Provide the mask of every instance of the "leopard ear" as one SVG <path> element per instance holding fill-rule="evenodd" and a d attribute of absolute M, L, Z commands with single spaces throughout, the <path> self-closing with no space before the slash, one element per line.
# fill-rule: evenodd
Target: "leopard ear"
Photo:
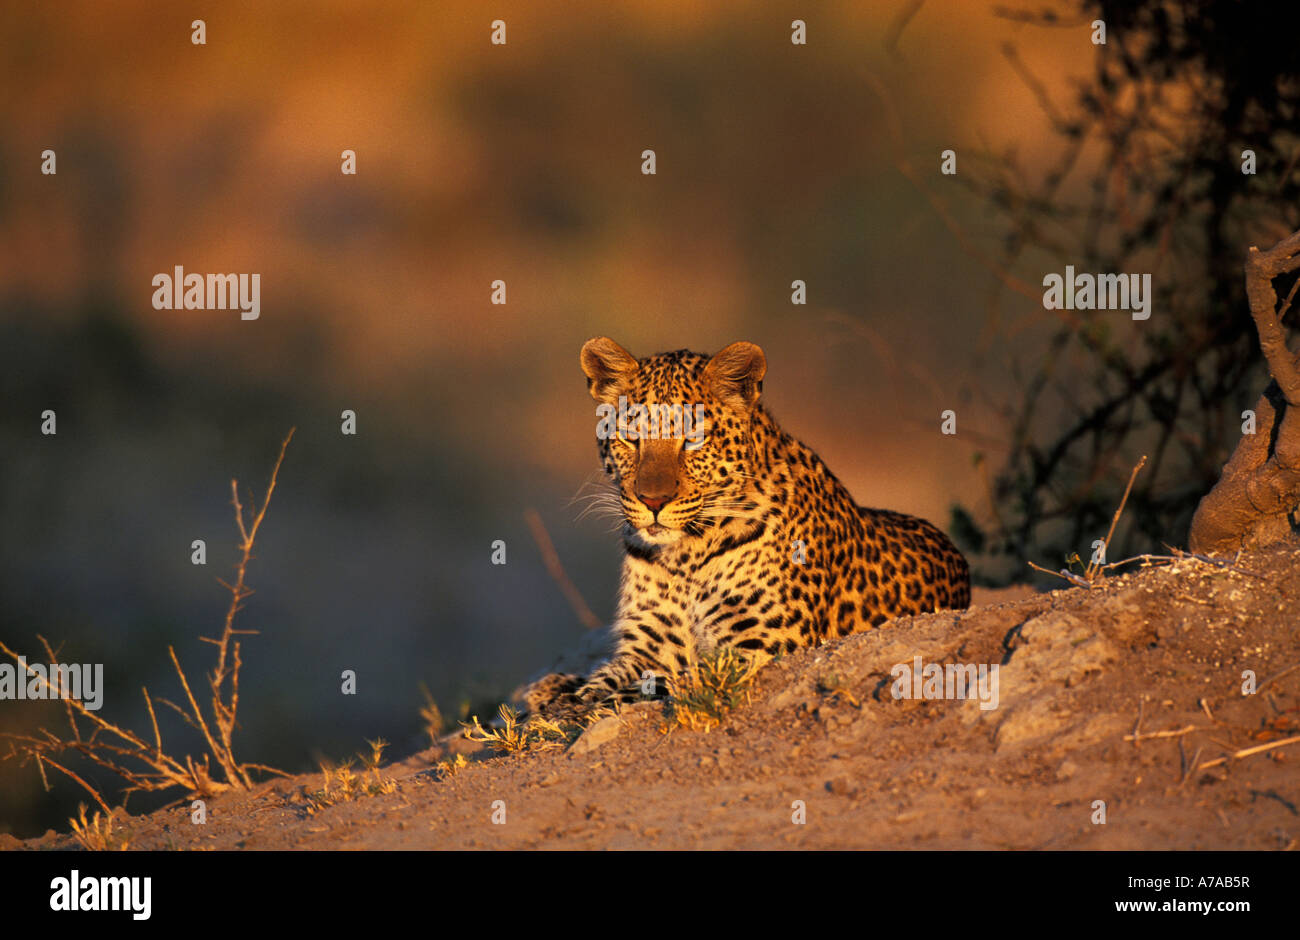
<path fill-rule="evenodd" d="M 760 394 L 766 369 L 766 359 L 761 347 L 744 341 L 729 345 L 716 354 L 705 366 L 703 372 L 704 380 L 719 400 L 737 407 L 747 409 L 753 406 Z"/>
<path fill-rule="evenodd" d="M 596 337 L 586 342 L 581 351 L 580 359 L 582 368 L 588 379 L 588 390 L 597 402 L 613 404 L 617 402 L 618 396 L 639 367 L 636 359 L 616 342 L 606 337 Z"/>

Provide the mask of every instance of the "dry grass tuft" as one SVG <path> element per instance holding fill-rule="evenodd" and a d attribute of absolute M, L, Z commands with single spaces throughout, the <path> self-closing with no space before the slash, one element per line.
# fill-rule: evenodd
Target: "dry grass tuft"
<path fill-rule="evenodd" d="M 579 736 L 584 728 L 582 724 L 566 720 L 553 720 L 537 714 L 530 715 L 523 723 L 519 721 L 521 713 L 507 704 L 502 704 L 498 711 L 502 724 L 501 728 L 484 728 L 475 715 L 470 722 L 462 722 L 465 739 L 484 744 L 498 753 L 512 754 L 566 747 Z"/>
<path fill-rule="evenodd" d="M 88 820 L 86 813 L 88 807 L 82 802 L 79 806 L 79 816 L 69 820 L 73 834 L 79 844 L 88 851 L 125 851 L 129 846 L 129 840 L 122 834 L 113 832 L 116 819 L 114 810 L 103 815 L 98 809 Z"/>
<path fill-rule="evenodd" d="M 444 780 L 454 776 L 469 765 L 463 754 L 459 753 L 439 761 L 433 768 L 433 772 L 437 779 Z"/>
<path fill-rule="evenodd" d="M 438 745 L 446 728 L 446 722 L 442 712 L 426 686 L 421 685 L 421 690 L 426 702 L 419 710 L 419 714 L 424 723 L 425 731 L 429 736 L 431 745 Z"/>
<path fill-rule="evenodd" d="M 370 755 L 359 755 L 363 766 L 360 772 L 353 769 L 354 759 L 349 759 L 334 769 L 322 765 L 324 780 L 322 789 L 305 794 L 307 815 L 313 815 L 330 806 L 366 797 L 393 793 L 399 788 L 395 779 L 383 775 L 381 769 L 383 751 L 389 744 L 382 739 L 367 742 L 371 747 Z"/>

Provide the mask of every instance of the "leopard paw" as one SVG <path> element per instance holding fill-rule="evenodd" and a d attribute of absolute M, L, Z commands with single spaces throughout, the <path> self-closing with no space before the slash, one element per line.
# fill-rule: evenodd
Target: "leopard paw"
<path fill-rule="evenodd" d="M 532 683 L 523 691 L 521 698 L 530 713 L 538 713 L 547 712 L 552 704 L 565 697 L 572 697 L 574 692 L 581 687 L 583 680 L 581 676 L 564 673 L 551 673 Z"/>

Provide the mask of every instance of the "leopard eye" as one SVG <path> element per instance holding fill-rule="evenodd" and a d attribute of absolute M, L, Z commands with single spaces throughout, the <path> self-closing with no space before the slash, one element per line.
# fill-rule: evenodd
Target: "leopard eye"
<path fill-rule="evenodd" d="M 616 440 L 635 451 L 638 447 L 638 439 L 635 432 L 629 429 L 621 429 L 616 432 Z"/>
<path fill-rule="evenodd" d="M 707 443 L 711 435 L 706 432 L 696 437 L 686 437 L 684 441 L 684 450 L 692 452 L 698 450 Z"/>

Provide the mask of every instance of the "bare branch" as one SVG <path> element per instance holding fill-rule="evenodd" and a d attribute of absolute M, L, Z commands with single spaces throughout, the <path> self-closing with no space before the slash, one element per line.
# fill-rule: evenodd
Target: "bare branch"
<path fill-rule="evenodd" d="M 584 599 L 565 571 L 552 541 L 538 512 L 530 507 L 525 513 L 525 517 L 548 571 L 585 627 L 592 630 L 600 628 L 603 624 Z"/>

